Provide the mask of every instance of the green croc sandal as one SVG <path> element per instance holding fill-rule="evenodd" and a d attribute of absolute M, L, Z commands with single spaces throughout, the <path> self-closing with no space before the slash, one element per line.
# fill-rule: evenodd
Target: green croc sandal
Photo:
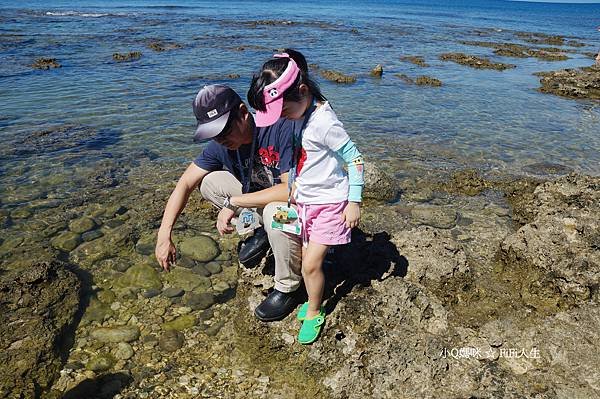
<path fill-rule="evenodd" d="M 306 302 L 302 304 L 298 311 L 297 316 L 297 320 L 302 321 L 306 318 L 306 314 L 308 307 L 308 302 Z M 324 306 L 320 306 L 322 307 L 320 308 L 322 313 L 325 313 L 325 309 Z"/>
<path fill-rule="evenodd" d="M 318 337 L 320 333 L 325 322 L 325 314 L 322 310 L 318 315 L 308 319 L 306 318 L 303 320 L 301 328 L 298 335 L 298 342 L 301 344 L 310 344 L 314 342 Z"/>

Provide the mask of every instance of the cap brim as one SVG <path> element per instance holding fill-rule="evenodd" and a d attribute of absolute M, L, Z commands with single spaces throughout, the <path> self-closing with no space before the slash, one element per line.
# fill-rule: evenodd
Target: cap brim
<path fill-rule="evenodd" d="M 201 142 L 210 140 L 222 132 L 228 120 L 230 112 L 228 112 L 213 121 L 206 123 L 202 124 L 198 124 L 194 136 L 194 142 Z"/>
<path fill-rule="evenodd" d="M 281 117 L 281 115 L 283 104 L 283 99 L 282 97 L 266 105 L 266 112 L 258 111 L 256 112 L 255 123 L 257 127 L 264 127 L 272 125 Z"/>

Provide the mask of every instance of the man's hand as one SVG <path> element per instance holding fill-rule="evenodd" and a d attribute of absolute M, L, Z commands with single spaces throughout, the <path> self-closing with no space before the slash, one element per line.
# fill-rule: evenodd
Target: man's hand
<path fill-rule="evenodd" d="M 159 233 L 155 250 L 155 254 L 156 258 L 161 266 L 165 271 L 169 271 L 170 265 L 174 263 L 176 258 L 176 248 L 173 243 L 169 235 L 165 236 L 160 234 L 160 231 Z"/>
<path fill-rule="evenodd" d="M 222 208 L 218 215 L 216 225 L 217 229 L 221 235 L 226 234 L 232 233 L 234 229 L 229 223 L 235 214 L 235 212 L 228 208 Z"/>
<path fill-rule="evenodd" d="M 347 228 L 352 228 L 357 227 L 359 223 L 361 214 L 360 211 L 360 203 L 354 202 L 348 202 L 341 216 L 342 220 L 344 220 Z"/>

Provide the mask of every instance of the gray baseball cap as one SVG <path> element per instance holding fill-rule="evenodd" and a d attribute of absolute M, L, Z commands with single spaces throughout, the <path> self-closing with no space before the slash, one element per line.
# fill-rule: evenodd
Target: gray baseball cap
<path fill-rule="evenodd" d="M 238 107 L 242 102 L 241 98 L 234 90 L 229 87 L 224 85 L 215 84 L 205 86 L 198 92 L 193 102 L 193 110 L 198 123 L 194 136 L 194 142 L 200 142 L 212 139 L 222 132 L 228 120 L 231 109 Z"/>

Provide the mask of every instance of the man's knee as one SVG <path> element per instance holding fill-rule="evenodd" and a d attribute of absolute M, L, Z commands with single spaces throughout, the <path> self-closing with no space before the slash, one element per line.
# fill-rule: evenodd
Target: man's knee
<path fill-rule="evenodd" d="M 229 171 L 214 171 L 205 176 L 202 181 L 199 188 L 202 197 L 215 205 L 220 206 L 223 202 L 224 197 L 230 196 L 241 195 L 241 184 Z"/>
<path fill-rule="evenodd" d="M 216 185 L 216 181 L 217 172 L 211 172 L 204 177 L 200 185 L 199 189 L 201 194 L 204 199 L 209 200 L 214 196 L 215 189 Z"/>

